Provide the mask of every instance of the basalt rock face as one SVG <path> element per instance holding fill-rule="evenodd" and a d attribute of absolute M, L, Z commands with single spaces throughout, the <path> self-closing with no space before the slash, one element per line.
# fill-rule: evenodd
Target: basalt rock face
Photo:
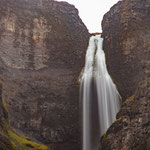
<path fill-rule="evenodd" d="M 78 121 L 78 102 L 79 92 L 77 80 L 81 69 L 84 63 L 84 57 L 88 42 L 89 36 L 88 31 L 78 15 L 78 11 L 74 6 L 64 2 L 57 2 L 49 0 L 0 0 L 0 75 L 0 79 L 3 80 L 3 96 L 8 106 L 9 120 L 12 126 L 42 142 L 46 144 L 50 144 L 52 150 L 78 150 L 78 128 L 79 130 Z"/>
<path fill-rule="evenodd" d="M 105 14 L 102 24 L 103 28 L 104 45 L 104 49 L 106 53 L 108 67 L 109 71 L 117 85 L 118 88 L 123 99 L 122 107 L 117 117 L 118 119 L 108 130 L 105 137 L 102 138 L 101 149 L 104 150 L 150 150 L 150 86 L 150 27 L 150 0 L 125 0 L 119 2 L 111 8 L 109 12 Z"/>

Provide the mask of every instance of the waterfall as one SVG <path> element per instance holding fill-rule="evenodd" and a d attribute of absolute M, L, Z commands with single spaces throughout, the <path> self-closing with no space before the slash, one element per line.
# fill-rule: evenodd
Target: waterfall
<path fill-rule="evenodd" d="M 83 137 L 83 146 L 82 150 L 97 150 L 99 149 L 100 137 L 110 126 L 116 119 L 116 115 L 118 112 L 120 108 L 120 97 L 115 85 L 112 80 L 107 70 L 104 51 L 102 50 L 103 42 L 103 38 L 100 37 L 100 35 L 95 35 L 97 36 L 92 36 L 90 39 L 88 48 L 86 54 L 86 58 L 85 65 L 84 69 L 80 78 L 80 95 L 82 102 L 82 123 L 83 129 L 82 133 Z"/>

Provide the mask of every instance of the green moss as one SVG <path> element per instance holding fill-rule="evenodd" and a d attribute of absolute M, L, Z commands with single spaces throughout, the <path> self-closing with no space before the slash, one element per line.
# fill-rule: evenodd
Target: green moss
<path fill-rule="evenodd" d="M 122 117 L 121 117 L 117 119 L 113 122 L 113 124 L 118 122 L 122 120 Z M 103 139 L 105 139 L 107 132 L 104 132 L 102 136 L 100 137 Z"/>
<path fill-rule="evenodd" d="M 91 33 L 90 36 L 101 35 L 103 33 L 97 32 L 95 33 Z"/>
<path fill-rule="evenodd" d="M 118 119 L 113 122 L 116 123 L 122 120 L 122 117 L 118 118 Z"/>
<path fill-rule="evenodd" d="M 101 137 L 100 142 L 100 146 L 99 150 L 103 149 L 102 148 L 102 143 L 105 139 L 107 135 L 107 131 L 106 133 L 105 131 Z"/>
<path fill-rule="evenodd" d="M 3 123 L 4 129 L 1 128 L 1 132 L 2 130 L 5 135 L 6 137 L 7 135 L 8 142 L 9 140 L 14 150 L 48 150 L 48 147 L 45 145 L 37 143 L 32 141 L 27 137 L 22 134 L 18 133 L 12 128 L 11 127 L 8 123 L 9 122 L 3 121 Z"/>
<path fill-rule="evenodd" d="M 22 134 L 18 133 L 12 128 L 11 127 L 8 122 L 6 118 L 2 117 L 0 119 L 1 119 L 0 126 L 0 150 L 48 150 L 48 147 L 45 145 L 37 143 L 32 141 L 27 137 L 26 137 Z M 2 97 L 1 105 L 3 105 L 3 108 L 6 113 L 8 113 L 7 105 L 6 104 L 4 99 Z M 3 84 L 1 80 L 0 83 L 1 86 Z"/>
<path fill-rule="evenodd" d="M 125 100 L 123 104 L 125 104 L 129 102 L 130 101 L 134 100 L 135 96 L 136 95 L 133 95 L 131 96 Z"/>
<path fill-rule="evenodd" d="M 12 140 L 11 142 L 13 149 L 18 150 L 23 150 L 17 146 Z"/>
<path fill-rule="evenodd" d="M 106 133 L 105 131 L 101 137 L 103 140 L 106 136 Z"/>
<path fill-rule="evenodd" d="M 16 134 L 13 130 L 9 130 L 8 132 L 8 136 L 9 135 L 12 142 L 16 144 L 13 146 L 17 145 L 23 149 L 26 150 L 48 150 L 48 147 L 44 145 L 38 144 L 38 143 L 27 140 L 24 136 Z"/>
<path fill-rule="evenodd" d="M 0 80 L 0 85 L 4 84 L 2 83 L 4 82 Z"/>
<path fill-rule="evenodd" d="M 4 99 L 2 97 L 2 104 L 6 112 L 8 112 L 7 104 L 6 104 Z"/>

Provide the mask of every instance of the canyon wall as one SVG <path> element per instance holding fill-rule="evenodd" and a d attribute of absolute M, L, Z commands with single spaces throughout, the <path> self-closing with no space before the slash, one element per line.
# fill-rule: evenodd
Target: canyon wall
<path fill-rule="evenodd" d="M 119 2 L 111 8 L 109 12 L 105 14 L 102 24 L 103 29 L 104 45 L 104 49 L 106 54 L 108 69 L 114 81 L 115 82 L 122 97 L 122 107 L 120 111 L 117 116 L 117 120 L 108 130 L 106 134 L 102 137 L 101 142 L 101 150 L 150 150 L 150 86 L 150 24 L 150 0 L 124 0 Z"/>
<path fill-rule="evenodd" d="M 19 130 L 29 136 L 45 144 L 51 145 L 51 150 L 75 150 L 79 149 L 79 114 L 79 92 L 78 77 L 83 66 L 84 62 L 85 52 L 88 44 L 89 34 L 87 29 L 78 15 L 78 11 L 74 6 L 64 2 L 58 2 L 50 0 L 38 0 L 34 1 L 30 0 L 0 0 L 0 79 L 3 83 L 3 87 L 2 94 L 8 108 L 9 121 L 12 126 L 19 131 Z"/>

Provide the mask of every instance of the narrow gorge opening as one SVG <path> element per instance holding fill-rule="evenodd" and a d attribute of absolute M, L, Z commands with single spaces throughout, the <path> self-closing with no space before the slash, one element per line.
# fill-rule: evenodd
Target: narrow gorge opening
<path fill-rule="evenodd" d="M 98 150 L 99 148 L 100 136 L 106 132 L 106 131 L 110 126 L 116 119 L 116 115 L 118 112 L 120 108 L 120 100 L 121 98 L 114 83 L 113 82 L 109 74 L 106 66 L 105 55 L 103 49 L 102 50 L 103 44 L 103 38 L 101 38 L 101 35 L 95 35 L 90 38 L 89 45 L 87 49 L 86 55 L 85 66 L 80 79 L 80 95 L 82 103 L 82 150 Z"/>

